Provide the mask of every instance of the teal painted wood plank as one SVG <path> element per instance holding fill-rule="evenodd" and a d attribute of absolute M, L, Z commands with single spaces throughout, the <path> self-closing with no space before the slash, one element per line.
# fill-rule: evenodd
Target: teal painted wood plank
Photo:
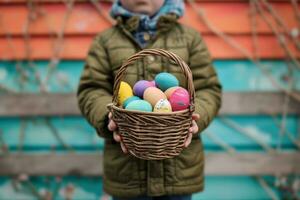
<path fill-rule="evenodd" d="M 30 150 L 28 151 L 39 150 L 50 150 L 54 148 L 57 150 L 62 150 L 65 148 L 62 144 L 53 133 L 52 129 L 48 126 L 44 118 L 32 118 L 28 119 L 12 118 L 2 118 L 0 121 L 0 128 L 3 132 L 3 139 L 7 144 L 11 150 L 18 150 L 21 138 L 19 134 L 22 134 L 21 130 L 24 130 L 24 140 L 23 144 L 24 150 Z M 88 123 L 84 118 L 78 117 L 74 117 L 62 118 L 56 117 L 49 120 L 60 136 L 65 143 L 75 149 L 80 150 L 92 150 L 103 149 L 103 140 L 98 137 L 94 129 Z"/>
<path fill-rule="evenodd" d="M 60 178 L 54 177 L 39 177 L 30 177 L 29 181 L 40 195 L 45 195 L 46 192 L 49 191 L 56 195 L 53 196 L 53 200 L 64 200 L 68 194 L 72 197 L 73 200 L 86 199 L 92 200 L 101 199 L 102 195 L 104 194 L 102 188 L 102 177 L 95 177 L 91 178 L 85 177 L 64 177 Z M 31 191 L 26 183 L 19 183 L 16 185 L 17 191 L 13 186 L 13 180 L 9 177 L 0 177 L 0 199 L 3 200 L 33 200 L 38 199 Z M 69 194 L 67 191 L 70 191 Z"/>
<path fill-rule="evenodd" d="M 45 123 L 45 119 L 40 117 L 36 118 L 29 118 L 25 119 L 15 118 L 0 118 L 0 128 L 3 132 L 3 138 L 11 150 L 17 150 L 20 142 L 20 130 L 24 128 L 24 141 L 23 146 L 25 151 L 33 151 L 50 150 L 55 147 L 56 150 L 63 150 L 64 148 L 54 135 L 49 126 Z M 83 117 L 66 117 L 64 118 L 54 117 L 50 118 L 50 122 L 55 128 L 65 143 L 77 150 L 92 150 L 103 149 L 103 140 L 97 136 L 95 131 Z M 206 131 L 202 132 L 202 136 L 206 150 L 220 150 L 220 147 L 208 138 L 205 132 L 211 133 L 215 135 L 226 143 L 240 150 L 262 150 L 261 148 L 257 143 L 225 124 L 217 118 L 213 122 Z M 271 117 L 263 116 L 232 116 L 228 119 L 231 119 L 249 132 L 255 137 L 273 147 L 276 147 L 279 140 L 279 129 L 275 124 Z M 286 127 L 293 137 L 297 138 L 298 121 L 300 117 L 292 116 L 288 116 L 286 123 Z M 286 149 L 292 149 L 295 147 L 286 135 L 281 138 L 282 147 Z"/>
<path fill-rule="evenodd" d="M 219 200 L 271 200 L 271 198 L 263 189 L 255 179 L 251 177 L 207 177 L 206 179 L 204 192 L 193 195 L 193 200 L 204 200 L 208 199 Z M 279 192 L 273 188 L 274 192 L 278 195 Z"/>
<path fill-rule="evenodd" d="M 44 61 L 40 61 L 35 63 L 34 70 L 29 67 L 27 63 L 23 63 L 21 66 L 23 73 L 20 73 L 20 71 L 17 71 L 15 65 L 17 64 L 14 62 L 0 62 L 0 83 L 5 85 L 17 91 L 28 92 L 39 92 L 39 84 L 35 78 L 33 73 L 37 72 L 40 76 L 40 78 L 45 86 L 47 92 L 75 92 L 79 81 L 79 77 L 81 72 L 83 68 L 83 62 L 71 61 L 61 62 L 49 77 L 49 80 L 46 85 L 45 82 L 48 72 L 48 62 Z M 24 74 L 26 77 L 24 81 L 21 74 Z"/>
<path fill-rule="evenodd" d="M 222 60 L 218 60 L 214 62 L 214 63 L 221 82 L 225 91 L 276 91 L 277 89 L 272 85 L 270 80 L 264 75 L 260 69 L 251 62 L 243 60 L 239 61 L 235 60 L 228 60 L 224 61 Z M 261 62 L 261 64 L 265 70 L 269 72 L 273 76 L 276 81 L 285 86 L 287 86 L 286 77 L 288 75 L 288 67 L 286 63 L 282 61 L 278 60 L 266 60 Z M 300 90 L 300 70 L 294 70 L 291 76 L 294 81 L 294 89 Z"/>
<path fill-rule="evenodd" d="M 199 193 L 193 194 L 193 200 L 211 199 L 218 200 L 267 200 L 271 199 L 254 178 L 245 176 L 235 177 L 227 177 L 208 176 L 205 180 L 205 190 Z M 101 177 L 91 178 L 83 177 L 79 178 L 73 177 L 63 177 L 60 183 L 56 177 L 31 177 L 29 180 L 36 188 L 40 194 L 44 194 L 47 190 L 54 191 L 55 187 L 59 186 L 55 200 L 59 200 L 64 199 L 66 192 L 68 186 L 74 186 L 73 199 L 76 200 L 82 199 L 97 200 L 103 195 L 104 195 L 102 187 L 103 186 Z M 28 190 L 24 184 L 17 184 L 19 191 L 15 191 L 12 185 L 12 180 L 8 177 L 0 177 L 0 199 L 29 200 L 36 199 Z M 271 189 L 280 197 L 280 192 L 274 188 Z M 274 181 L 273 177 L 269 178 Z"/>
<path fill-rule="evenodd" d="M 282 148 L 291 148 L 295 147 L 287 136 L 286 133 L 281 139 L 280 134 L 280 128 L 278 128 L 271 117 L 263 116 L 233 116 L 228 117 L 244 129 L 254 137 L 265 143 L 270 145 L 275 148 L 277 145 L 278 141 L 281 141 Z M 202 134 L 203 139 L 205 146 L 209 149 L 218 149 L 218 145 L 217 145 L 204 133 L 208 132 L 215 135 L 226 143 L 236 148 L 241 150 L 245 149 L 245 150 L 249 149 L 256 150 L 262 149 L 256 142 L 252 140 L 248 137 L 241 133 L 224 123 L 218 118 L 216 118 L 211 125 Z M 294 139 L 300 136 L 297 135 L 298 126 L 298 122 L 299 118 L 294 116 L 289 116 L 286 121 L 286 130 L 290 132 Z"/>
<path fill-rule="evenodd" d="M 224 91 L 275 91 L 276 89 L 272 85 L 268 78 L 263 75 L 259 68 L 250 62 L 245 60 L 216 60 L 214 64 L 224 89 Z M 52 92 L 72 92 L 76 91 L 80 75 L 84 65 L 84 61 L 62 61 L 53 72 L 51 77 L 46 87 L 47 91 Z M 5 85 L 18 91 L 33 92 L 38 92 L 39 90 L 38 84 L 33 76 L 34 72 L 28 65 L 27 63 L 23 63 L 22 68 L 25 74 L 28 78 L 28 81 L 25 81 L 22 89 L 19 83 L 21 78 L 19 71 L 16 71 L 15 62 L 2 62 L 0 64 L 0 83 Z M 277 81 L 286 86 L 285 76 L 287 75 L 287 65 L 282 61 L 268 60 L 270 61 L 263 61 L 262 64 L 266 70 L 270 71 Z M 45 82 L 45 78 L 48 70 L 47 66 L 49 62 L 45 61 L 37 61 L 34 66 L 36 70 L 41 76 L 42 82 Z M 300 70 L 292 72 L 295 80 L 295 88 L 300 89 Z"/>

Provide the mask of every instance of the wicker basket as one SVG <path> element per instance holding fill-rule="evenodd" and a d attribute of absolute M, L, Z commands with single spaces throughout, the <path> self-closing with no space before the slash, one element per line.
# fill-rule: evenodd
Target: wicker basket
<path fill-rule="evenodd" d="M 171 52 L 160 49 L 147 49 L 139 52 L 130 57 L 120 68 L 115 78 L 113 100 L 112 104 L 108 104 L 108 108 L 112 113 L 112 117 L 118 126 L 119 133 L 124 144 L 130 153 L 136 157 L 147 160 L 159 160 L 173 157 L 179 154 L 184 147 L 184 143 L 188 135 L 188 131 L 192 121 L 192 114 L 194 110 L 194 97 L 195 93 L 192 76 L 190 69 L 184 61 L 178 56 Z M 176 63 L 181 69 L 187 80 L 187 89 L 190 95 L 191 104 L 188 109 L 169 113 L 165 113 L 147 112 L 126 110 L 122 108 L 118 107 L 118 93 L 121 81 L 127 67 L 137 60 L 149 55 L 156 56 L 163 56 Z"/>

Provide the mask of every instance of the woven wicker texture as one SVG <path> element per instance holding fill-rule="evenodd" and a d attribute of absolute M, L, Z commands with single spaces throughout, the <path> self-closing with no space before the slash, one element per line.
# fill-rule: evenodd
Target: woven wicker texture
<path fill-rule="evenodd" d="M 171 52 L 160 49 L 147 49 L 139 52 L 130 57 L 127 61 L 125 61 L 119 70 L 115 78 L 113 100 L 112 104 L 107 105 L 109 109 L 112 113 L 113 119 L 118 126 L 118 130 L 124 144 L 131 154 L 141 159 L 150 160 L 159 160 L 173 157 L 179 154 L 184 147 L 184 143 L 188 135 L 188 130 L 191 125 L 192 120 L 191 116 L 194 110 L 194 98 L 195 92 L 193 82 L 192 74 L 189 67 L 187 65 L 180 57 Z M 149 55 L 156 56 L 162 56 L 168 58 L 172 62 L 178 65 L 181 69 L 187 80 L 187 89 L 190 95 L 190 104 L 189 109 L 168 113 L 146 112 L 125 110 L 125 109 L 118 107 L 118 93 L 121 81 L 127 68 L 137 60 Z"/>

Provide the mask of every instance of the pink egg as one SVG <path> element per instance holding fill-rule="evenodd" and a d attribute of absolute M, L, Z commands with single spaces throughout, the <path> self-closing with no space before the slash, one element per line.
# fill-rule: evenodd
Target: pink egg
<path fill-rule="evenodd" d="M 142 98 L 145 90 L 149 87 L 153 86 L 152 85 L 149 81 L 143 80 L 138 81 L 134 86 L 133 89 L 134 94 L 137 96 Z"/>
<path fill-rule="evenodd" d="M 183 110 L 188 108 L 190 104 L 190 98 L 189 94 L 187 90 L 183 88 L 178 88 L 172 93 L 169 99 L 170 104 L 171 104 L 173 112 L 174 111 L 178 111 Z"/>
<path fill-rule="evenodd" d="M 154 80 L 150 81 L 149 81 L 152 87 L 156 87 L 156 84 Z"/>

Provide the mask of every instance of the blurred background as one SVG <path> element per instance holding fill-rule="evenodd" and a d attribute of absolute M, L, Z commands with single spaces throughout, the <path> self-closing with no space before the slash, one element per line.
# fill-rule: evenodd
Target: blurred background
<path fill-rule="evenodd" d="M 98 200 L 111 198 L 102 191 L 102 161 L 103 140 L 97 136 L 95 131 L 80 114 L 76 104 L 75 94 L 87 51 L 94 36 L 114 23 L 108 15 L 111 4 L 111 0 L 71 0 L 67 1 L 53 0 L 0 0 L 0 200 L 63 199 Z M 194 200 L 207 199 L 250 200 L 299 199 L 300 193 L 300 118 L 300 63 L 298 59 L 300 55 L 300 13 L 298 0 L 187 0 L 186 5 L 186 12 L 181 22 L 195 28 L 202 34 L 214 60 L 214 64 L 224 89 L 223 106 L 219 115 L 202 134 L 206 152 L 206 187 L 204 192 L 192 195 Z"/>

